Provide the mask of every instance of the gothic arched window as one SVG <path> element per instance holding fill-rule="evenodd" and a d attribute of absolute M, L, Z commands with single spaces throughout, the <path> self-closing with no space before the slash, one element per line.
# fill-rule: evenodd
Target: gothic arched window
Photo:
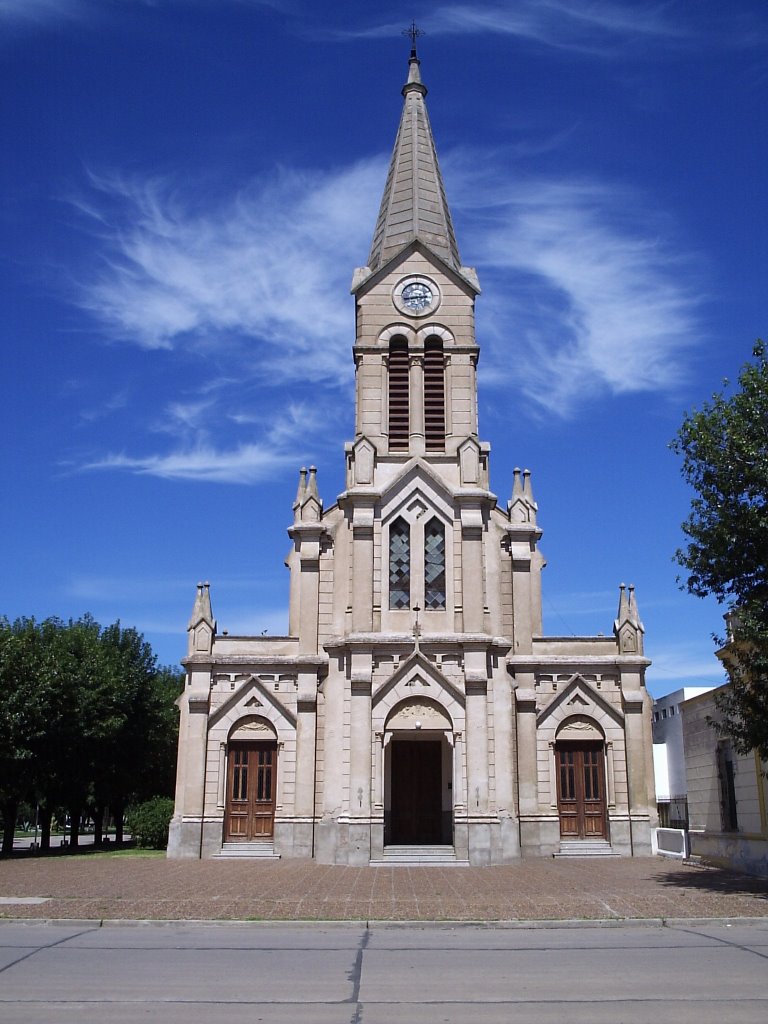
<path fill-rule="evenodd" d="M 411 558 L 410 543 L 410 526 L 404 519 L 398 518 L 390 525 L 389 538 L 389 608 L 395 610 L 407 609 L 410 605 L 411 577 L 410 572 L 410 562 Z"/>
<path fill-rule="evenodd" d="M 425 528 L 424 539 L 424 602 L 426 610 L 441 610 L 446 608 L 446 553 L 445 530 L 443 523 L 438 518 L 432 518 Z"/>
<path fill-rule="evenodd" d="M 424 410 L 425 442 L 427 451 L 443 451 L 445 446 L 445 391 L 443 345 L 442 340 L 436 336 L 426 339 L 424 361 Z"/>
<path fill-rule="evenodd" d="M 398 336 L 390 341 L 389 352 L 388 406 L 388 429 L 390 450 L 408 450 L 410 423 L 409 410 L 409 369 L 407 340 Z"/>

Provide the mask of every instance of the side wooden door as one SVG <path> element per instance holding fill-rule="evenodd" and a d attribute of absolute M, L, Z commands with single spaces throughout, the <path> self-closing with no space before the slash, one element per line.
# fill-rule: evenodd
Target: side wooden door
<path fill-rule="evenodd" d="M 602 742 L 561 742 L 556 745 L 556 763 L 558 790 L 558 804 L 561 837 L 571 839 L 602 839 L 607 837 L 607 814 L 603 746 Z"/>
<path fill-rule="evenodd" d="M 227 786 L 227 797 L 225 819 L 225 841 L 243 841 L 273 837 L 277 775 L 277 748 L 275 743 L 269 742 L 231 744 L 228 753 Z"/>

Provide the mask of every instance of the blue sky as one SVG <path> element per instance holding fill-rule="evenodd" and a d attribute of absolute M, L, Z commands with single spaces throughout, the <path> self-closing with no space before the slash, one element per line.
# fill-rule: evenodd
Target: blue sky
<path fill-rule="evenodd" d="M 654 693 L 721 679 L 710 636 L 720 628 L 720 608 L 679 591 L 673 559 L 690 498 L 668 445 L 686 409 L 702 402 L 749 357 L 754 338 L 766 333 L 768 9 L 750 0 L 644 3 L 555 0 L 421 4 L 259 0 L 0 0 L 0 290 L 3 362 L 0 614 L 115 617 L 142 630 L 166 664 L 180 659 L 197 580 L 209 580 L 220 630 L 262 633 L 286 629 L 288 527 L 299 465 L 315 462 L 326 506 L 343 487 L 342 442 L 353 434 L 352 273 L 366 258 L 400 110 L 409 44 L 400 34 L 414 14 L 426 33 L 419 45 L 430 113 L 464 264 L 476 266 L 484 292 L 478 301 L 481 436 L 492 442 L 492 482 L 501 502 L 510 494 L 513 466 L 530 467 L 543 533 L 545 630 L 555 634 L 611 632 L 620 581 L 636 584 Z"/>

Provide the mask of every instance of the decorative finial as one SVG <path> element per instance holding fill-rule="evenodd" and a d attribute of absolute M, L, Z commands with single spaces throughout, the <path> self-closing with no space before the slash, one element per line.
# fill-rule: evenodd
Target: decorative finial
<path fill-rule="evenodd" d="M 419 652 L 420 648 L 421 626 L 419 620 L 419 614 L 421 610 L 420 606 L 418 604 L 414 606 L 413 611 L 415 613 L 415 617 L 413 629 L 414 643 L 414 651 Z"/>
<path fill-rule="evenodd" d="M 402 31 L 402 35 L 411 38 L 411 51 L 410 60 L 417 60 L 417 39 L 425 34 L 423 30 L 420 30 L 413 19 L 410 26 Z"/>

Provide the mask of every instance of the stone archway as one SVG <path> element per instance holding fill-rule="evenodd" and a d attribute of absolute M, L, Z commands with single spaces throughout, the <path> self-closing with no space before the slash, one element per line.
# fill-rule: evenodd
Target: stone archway
<path fill-rule="evenodd" d="M 452 783 L 453 769 L 452 722 L 446 711 L 438 702 L 426 697 L 416 697 L 403 700 L 392 709 L 385 726 L 385 825 L 384 846 L 421 846 L 448 845 L 452 843 Z"/>
<path fill-rule="evenodd" d="M 238 720 L 230 730 L 227 746 L 226 791 L 224 826 L 224 842 L 245 842 L 262 839 L 271 840 L 273 836 L 277 788 L 277 768 L 278 746 L 276 730 L 270 721 L 260 716 L 248 716 Z"/>
<path fill-rule="evenodd" d="M 608 838 L 608 826 L 604 735 L 598 724 L 587 715 L 574 715 L 563 721 L 557 732 L 554 747 L 558 810 L 561 838 L 568 840 L 604 840 Z"/>

